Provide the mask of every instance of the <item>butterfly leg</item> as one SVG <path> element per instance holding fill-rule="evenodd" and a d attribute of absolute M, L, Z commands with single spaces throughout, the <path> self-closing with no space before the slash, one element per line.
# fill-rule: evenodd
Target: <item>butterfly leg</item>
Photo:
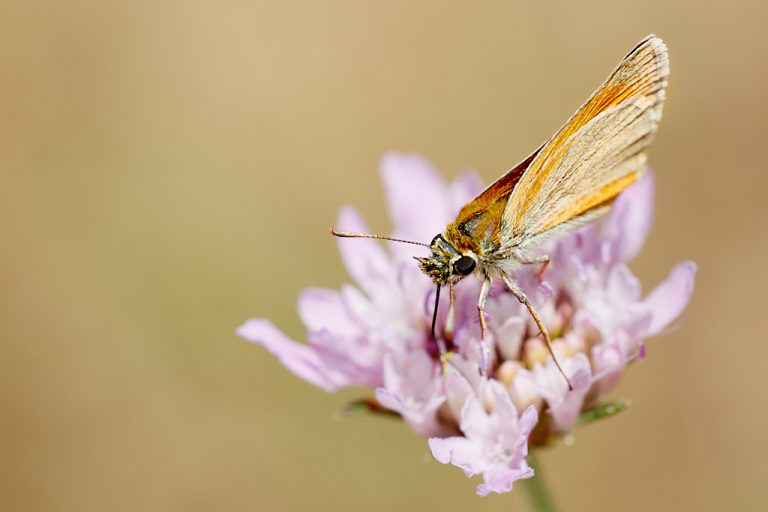
<path fill-rule="evenodd" d="M 452 352 L 448 350 L 446 342 L 452 343 L 454 331 L 454 319 L 455 293 L 453 285 L 449 286 L 450 305 L 443 332 L 443 336 L 436 339 L 442 369 L 444 375 L 447 371 L 448 365 L 452 356 Z"/>
<path fill-rule="evenodd" d="M 491 278 L 486 278 L 483 283 L 481 289 L 478 301 L 478 311 L 481 330 L 481 340 L 485 339 L 485 334 L 487 330 L 487 326 L 484 312 L 485 308 L 485 304 L 490 288 L 491 282 Z"/>
<path fill-rule="evenodd" d="M 440 354 L 440 358 L 443 374 L 447 373 L 447 368 L 453 353 L 447 349 L 446 342 L 452 343 L 454 331 L 454 319 L 455 293 L 453 285 L 449 285 L 449 291 L 450 303 L 449 310 L 444 328 L 443 338 L 437 341 Z"/>
<path fill-rule="evenodd" d="M 536 264 L 541 263 L 542 265 L 536 275 L 538 281 L 540 284 L 543 280 L 543 275 L 550 262 L 550 259 L 548 255 L 544 255 L 536 257 L 530 258 L 526 258 L 520 255 L 517 255 L 517 259 L 520 263 L 525 264 Z"/>
<path fill-rule="evenodd" d="M 506 285 L 515 296 L 528 310 L 530 314 L 540 331 L 545 340 L 547 348 L 556 366 L 565 379 L 571 391 L 573 386 L 560 365 L 556 356 L 552 348 L 550 336 L 540 317 L 528 298 L 515 282 L 509 278 L 506 274 L 502 274 L 502 279 Z"/>
<path fill-rule="evenodd" d="M 487 276 L 482 285 L 478 301 L 478 312 L 481 330 L 479 372 L 481 376 L 486 376 L 490 351 L 485 338 L 487 327 L 485 316 L 485 304 L 491 285 L 491 279 Z"/>
<path fill-rule="evenodd" d="M 454 329 L 454 325 L 455 293 L 454 286 L 450 284 L 449 289 L 450 305 L 444 329 L 444 338 L 447 342 L 451 343 L 453 341 Z"/>

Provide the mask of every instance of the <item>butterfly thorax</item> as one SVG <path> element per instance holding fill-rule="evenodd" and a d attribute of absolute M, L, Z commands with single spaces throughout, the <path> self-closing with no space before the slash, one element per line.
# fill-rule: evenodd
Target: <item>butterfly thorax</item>
<path fill-rule="evenodd" d="M 499 260 L 501 245 L 501 219 L 505 201 L 496 201 L 483 209 L 471 211 L 466 207 L 462 210 L 455 221 L 448 225 L 445 231 L 434 238 L 429 246 L 433 254 L 426 258 L 418 258 L 422 271 L 436 283 L 442 285 L 453 284 L 477 269 L 487 275 L 493 270 L 495 262 Z"/>

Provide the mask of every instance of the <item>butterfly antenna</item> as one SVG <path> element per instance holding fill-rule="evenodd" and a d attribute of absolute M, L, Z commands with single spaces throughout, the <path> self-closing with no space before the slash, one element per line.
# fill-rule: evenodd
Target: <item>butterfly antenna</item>
<path fill-rule="evenodd" d="M 344 238 L 364 238 L 385 240 L 390 241 L 430 247 L 430 245 L 425 243 L 406 240 L 398 238 L 362 233 L 346 231 L 340 231 L 335 229 L 331 229 L 331 234 L 337 237 Z"/>

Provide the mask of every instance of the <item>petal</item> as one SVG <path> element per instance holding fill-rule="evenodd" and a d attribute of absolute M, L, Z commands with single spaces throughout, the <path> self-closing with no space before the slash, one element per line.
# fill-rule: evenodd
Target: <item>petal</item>
<path fill-rule="evenodd" d="M 515 448 L 522 458 L 528 455 L 528 441 L 530 434 L 538 423 L 538 412 L 536 406 L 530 404 L 526 409 L 518 421 L 518 425 L 520 433 Z"/>
<path fill-rule="evenodd" d="M 607 288 L 614 306 L 621 308 L 623 304 L 634 303 L 640 300 L 641 296 L 641 285 L 640 281 L 629 269 L 624 263 L 611 267 L 607 280 Z"/>
<path fill-rule="evenodd" d="M 519 357 L 520 351 L 523 341 L 523 336 L 528 323 L 523 317 L 517 316 L 511 316 L 495 330 L 496 338 L 496 342 L 499 350 L 504 359 L 515 360 Z"/>
<path fill-rule="evenodd" d="M 643 302 L 644 307 L 651 313 L 651 321 L 643 336 L 650 336 L 658 333 L 681 314 L 689 302 L 694 288 L 695 278 L 697 267 L 696 263 L 692 261 L 684 261 L 673 268 L 666 280 L 657 286 L 646 298 Z"/>
<path fill-rule="evenodd" d="M 394 265 L 378 241 L 371 239 L 355 238 L 357 239 L 339 238 L 338 243 L 342 259 L 350 275 L 360 286 L 365 292 L 372 296 L 393 285 L 394 277 L 396 273 Z M 357 211 L 350 207 L 345 207 L 340 210 L 337 225 L 339 229 L 360 232 L 367 232 L 367 227 Z"/>
<path fill-rule="evenodd" d="M 312 348 L 289 339 L 268 320 L 260 319 L 250 319 L 236 330 L 237 335 L 249 341 L 263 346 L 281 361 L 283 365 L 296 375 L 316 386 L 330 392 L 351 384 L 348 380 L 324 364 Z"/>
<path fill-rule="evenodd" d="M 570 378 L 574 389 L 568 391 L 564 400 L 561 404 L 550 411 L 552 416 L 555 429 L 561 432 L 565 432 L 571 429 L 583 407 L 586 395 L 591 386 L 592 378 L 590 371 L 582 368 L 576 371 Z"/>
<path fill-rule="evenodd" d="M 533 372 L 539 394 L 548 402 L 549 408 L 548 413 L 552 416 L 555 428 L 559 431 L 567 431 L 577 418 L 591 385 L 592 375 L 589 361 L 585 354 L 578 353 L 568 358 L 560 358 L 561 363 L 573 386 L 573 390 L 569 390 L 565 381 L 551 357 L 543 364 L 534 365 Z"/>
<path fill-rule="evenodd" d="M 490 380 L 488 384 L 490 392 L 493 398 L 493 414 L 502 423 L 509 425 L 514 425 L 518 419 L 518 413 L 508 393 L 502 384 L 498 381 L 494 380 Z"/>
<path fill-rule="evenodd" d="M 340 293 L 345 306 L 353 317 L 359 320 L 364 320 L 371 317 L 375 310 L 375 305 L 354 285 L 344 284 L 346 285 L 342 285 Z"/>
<path fill-rule="evenodd" d="M 618 346 L 604 342 L 594 346 L 591 352 L 593 362 L 596 376 L 602 378 L 604 374 L 623 369 L 626 364 L 626 358 Z"/>
<path fill-rule="evenodd" d="M 442 390 L 442 377 L 432 359 L 421 349 L 387 354 L 384 359 L 384 387 L 376 390 L 376 397 L 383 405 L 400 413 L 413 429 L 421 435 L 432 436 L 445 432 L 437 418 L 437 410 L 445 400 Z"/>
<path fill-rule="evenodd" d="M 326 330 L 320 331 L 308 331 L 307 336 L 307 343 L 316 353 L 324 368 L 329 368 L 347 385 L 362 385 L 372 387 L 382 385 L 381 348 L 372 344 L 364 338 L 350 338 L 336 335 Z"/>
<path fill-rule="evenodd" d="M 522 415 L 519 420 L 519 426 L 521 430 L 521 437 L 527 440 L 528 434 L 531 432 L 538 422 L 538 413 L 536 407 L 532 406 L 528 406 Z"/>
<path fill-rule="evenodd" d="M 446 183 L 431 163 L 419 155 L 408 155 L 391 152 L 384 155 L 381 161 L 381 177 L 385 188 L 389 212 L 394 224 L 397 235 L 417 241 L 427 242 L 438 233 L 442 231 L 450 220 L 451 213 L 447 204 Z"/>
<path fill-rule="evenodd" d="M 334 333 L 338 333 L 348 336 L 359 334 L 360 330 L 345 303 L 340 293 L 334 290 L 314 288 L 307 288 L 302 291 L 298 300 L 298 312 L 307 329 L 312 331 L 327 330 Z"/>
<path fill-rule="evenodd" d="M 384 407 L 402 414 L 405 409 L 402 399 L 394 393 L 384 388 L 377 388 L 375 391 L 376 400 Z"/>
<path fill-rule="evenodd" d="M 486 435 L 490 426 L 490 420 L 489 416 L 478 399 L 474 394 L 467 395 L 461 414 L 460 428 L 466 437 L 476 442 L 480 442 Z"/>
<path fill-rule="evenodd" d="M 402 396 L 411 397 L 416 400 L 425 400 L 433 396 L 436 386 L 435 374 L 436 370 L 434 362 L 424 350 L 418 349 L 386 355 L 384 362 L 384 377 L 385 387 Z"/>
<path fill-rule="evenodd" d="M 475 466 L 475 461 L 481 460 L 482 454 L 480 446 L 464 437 L 456 436 L 447 438 L 429 438 L 428 443 L 433 456 L 436 460 L 444 464 L 453 464 L 463 469 L 468 477 L 480 473 L 483 468 Z"/>
<path fill-rule="evenodd" d="M 484 474 L 484 483 L 477 486 L 476 491 L 479 496 L 486 496 L 491 493 L 503 494 L 512 490 L 514 482 L 521 479 L 526 479 L 534 476 L 534 471 L 524 461 L 522 467 L 518 468 L 501 465 L 496 466 Z"/>
<path fill-rule="evenodd" d="M 653 174 L 649 169 L 639 181 L 629 187 L 617 198 L 605 223 L 603 233 L 605 237 L 613 242 L 612 256 L 614 260 L 626 262 L 635 257 L 642 247 L 652 224 L 655 182 Z"/>
<path fill-rule="evenodd" d="M 510 395 L 515 405 L 520 409 L 525 408 L 533 404 L 539 404 L 542 400 L 537 390 L 534 377 L 531 371 L 522 367 L 516 373 L 510 387 Z"/>
<path fill-rule="evenodd" d="M 399 413 L 412 429 L 415 433 L 427 437 L 445 435 L 452 431 L 440 423 L 437 416 L 437 412 L 439 408 L 444 401 L 444 397 L 435 396 L 429 401 L 418 403 L 411 403 L 402 399 L 398 396 L 385 388 L 377 388 L 375 394 L 378 401 L 385 407 Z"/>
<path fill-rule="evenodd" d="M 481 179 L 477 173 L 473 171 L 466 171 L 459 175 L 449 186 L 450 201 L 449 202 L 449 215 L 454 218 L 461 208 L 481 193 L 484 187 Z"/>
<path fill-rule="evenodd" d="M 468 396 L 475 392 L 473 385 L 456 366 L 456 360 L 463 361 L 459 356 L 454 356 L 451 360 L 451 365 L 448 366 L 448 371 L 444 378 L 444 391 L 447 398 L 447 405 L 454 418 L 461 418 L 461 412 Z"/>

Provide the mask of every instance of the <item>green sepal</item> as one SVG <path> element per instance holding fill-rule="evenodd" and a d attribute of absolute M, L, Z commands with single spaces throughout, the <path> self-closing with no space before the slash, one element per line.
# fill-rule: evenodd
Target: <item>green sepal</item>
<path fill-rule="evenodd" d="M 354 400 L 345 405 L 341 412 L 344 416 L 361 415 L 367 413 L 400 419 L 401 415 L 395 411 L 393 411 L 384 407 L 376 400 L 372 398 L 359 398 L 361 399 Z"/>
<path fill-rule="evenodd" d="M 627 409 L 630 404 L 629 400 L 622 399 L 613 401 L 596 404 L 582 412 L 579 416 L 576 425 L 581 426 L 595 421 L 613 416 Z"/>

